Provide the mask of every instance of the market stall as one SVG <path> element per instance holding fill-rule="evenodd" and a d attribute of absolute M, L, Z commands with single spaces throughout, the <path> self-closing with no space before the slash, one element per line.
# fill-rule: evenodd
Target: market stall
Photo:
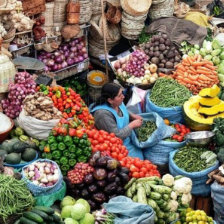
<path fill-rule="evenodd" d="M 0 3 L 0 224 L 7 224 L 127 224 L 224 224 L 223 204 L 224 180 L 224 37 L 223 31 L 224 5 L 221 1 L 210 1 L 202 5 L 202 1 L 134 0 L 21 0 L 5 0 Z M 105 113 L 110 122 L 102 125 L 101 120 L 105 119 Z M 117 92 L 113 97 L 114 88 Z"/>

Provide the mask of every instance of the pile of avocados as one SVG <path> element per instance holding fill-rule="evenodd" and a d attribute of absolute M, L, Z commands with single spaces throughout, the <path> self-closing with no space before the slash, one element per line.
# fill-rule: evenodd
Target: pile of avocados
<path fill-rule="evenodd" d="M 3 157 L 5 163 L 14 165 L 19 164 L 20 164 L 32 161 L 36 157 L 37 151 L 28 144 L 19 140 L 20 139 L 14 138 L 13 139 L 7 140 L 4 141 L 0 146 L 0 157 Z"/>

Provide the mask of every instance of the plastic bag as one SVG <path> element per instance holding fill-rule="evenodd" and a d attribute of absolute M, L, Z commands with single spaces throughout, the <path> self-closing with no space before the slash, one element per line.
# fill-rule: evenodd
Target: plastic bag
<path fill-rule="evenodd" d="M 210 194 L 211 190 L 210 185 L 207 185 L 206 182 L 208 179 L 208 174 L 219 167 L 219 162 L 217 161 L 215 165 L 199 172 L 194 172 L 190 173 L 185 171 L 177 166 L 174 161 L 173 158 L 177 150 L 173 151 L 172 151 L 169 156 L 169 168 L 171 175 L 175 176 L 180 175 L 184 175 L 182 176 L 188 177 L 192 180 L 193 184 L 191 193 L 194 195 L 199 196 L 207 196 Z"/>
<path fill-rule="evenodd" d="M 24 110 L 22 110 L 17 120 L 18 125 L 30 136 L 39 139 L 47 139 L 52 128 L 57 125 L 57 124 L 60 120 L 61 119 L 56 119 L 47 121 L 39 120 L 30 116 L 26 116 Z"/>
<path fill-rule="evenodd" d="M 210 3 L 207 6 L 208 11 L 209 9 L 209 14 L 212 16 L 220 18 L 224 18 L 224 3 L 223 5 L 222 1 L 218 0 L 214 0 L 214 1 Z"/>
<path fill-rule="evenodd" d="M 166 125 L 163 120 L 157 113 L 153 112 L 149 113 L 145 113 L 141 114 L 138 115 L 142 116 L 144 121 L 155 121 L 157 128 L 148 139 L 147 141 L 143 142 L 139 142 L 139 141 L 136 134 L 135 135 L 135 131 L 132 132 L 131 139 L 133 144 L 139 148 L 148 148 L 153 146 L 163 139 L 171 136 L 176 132 L 174 128 L 171 127 Z"/>
<path fill-rule="evenodd" d="M 183 116 L 182 107 L 178 106 L 169 108 L 163 108 L 156 105 L 149 99 L 150 95 L 150 92 L 146 94 L 146 98 L 145 100 L 146 104 L 146 108 L 145 109 L 146 113 L 149 112 L 155 112 L 159 114 L 162 118 L 166 118 L 167 119 L 172 123 L 183 123 Z"/>
<path fill-rule="evenodd" d="M 144 104 L 144 99 L 147 91 L 141 89 L 134 86 L 132 89 L 132 95 L 127 104 L 126 105 L 126 109 L 127 107 L 128 111 L 133 113 L 138 114 L 143 112 Z"/>

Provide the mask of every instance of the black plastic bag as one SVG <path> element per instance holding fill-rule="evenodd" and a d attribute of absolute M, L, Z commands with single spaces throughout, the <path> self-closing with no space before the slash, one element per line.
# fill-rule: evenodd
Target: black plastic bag
<path fill-rule="evenodd" d="M 219 0 L 215 0 L 207 5 L 207 9 L 209 10 L 209 14 L 212 16 L 220 18 L 224 18 L 224 4 Z"/>

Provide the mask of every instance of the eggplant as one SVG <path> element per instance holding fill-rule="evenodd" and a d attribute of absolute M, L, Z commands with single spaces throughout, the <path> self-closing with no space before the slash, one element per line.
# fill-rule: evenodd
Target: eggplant
<path fill-rule="evenodd" d="M 74 193 L 75 197 L 80 195 L 81 193 L 82 192 L 78 189 L 76 188 L 72 188 L 74 189 L 71 189 L 73 195 Z"/>
<path fill-rule="evenodd" d="M 105 202 L 106 202 L 107 198 L 104 193 L 100 192 L 101 193 L 96 193 L 92 195 L 92 199 L 96 202 L 101 204 Z"/>
<path fill-rule="evenodd" d="M 105 179 L 107 175 L 107 171 L 105 169 L 101 168 L 96 168 L 93 173 L 94 178 L 97 180 L 101 180 Z"/>
<path fill-rule="evenodd" d="M 105 187 L 106 185 L 106 181 L 104 180 L 100 180 L 96 182 L 99 187 Z"/>
<path fill-rule="evenodd" d="M 104 192 L 108 194 L 109 195 L 113 194 L 116 190 L 118 186 L 117 185 L 115 182 L 113 183 L 112 183 L 108 185 L 104 188 Z"/>
<path fill-rule="evenodd" d="M 91 210 L 95 210 L 97 207 L 96 203 L 92 200 L 90 199 L 88 200 L 87 200 L 91 208 Z"/>
<path fill-rule="evenodd" d="M 82 190 L 84 187 L 85 186 L 84 183 L 79 183 L 81 184 L 75 184 L 75 187 Z"/>
<path fill-rule="evenodd" d="M 87 189 L 83 189 L 81 192 L 82 197 L 84 198 L 88 198 L 89 196 L 89 191 L 88 193 Z"/>
<path fill-rule="evenodd" d="M 107 169 L 112 170 L 117 168 L 119 164 L 117 160 L 113 159 L 111 159 L 107 161 Z"/>
<path fill-rule="evenodd" d="M 128 175 L 124 173 L 119 173 L 119 175 L 123 184 L 126 184 L 129 180 L 130 179 Z"/>
<path fill-rule="evenodd" d="M 94 184 L 90 184 L 92 185 L 88 186 L 88 191 L 91 193 L 93 193 L 97 191 L 97 186 Z"/>
<path fill-rule="evenodd" d="M 114 182 L 117 175 L 116 169 L 115 171 L 114 169 L 113 171 L 108 172 L 107 176 L 107 180 L 110 182 Z"/>
<path fill-rule="evenodd" d="M 118 169 L 119 173 L 126 173 L 128 175 L 130 171 L 129 170 L 129 169 L 125 167 L 121 167 L 120 169 L 119 167 L 119 171 Z"/>
<path fill-rule="evenodd" d="M 93 175 L 94 174 L 90 173 L 88 174 L 84 177 L 84 181 L 86 184 L 90 184 L 93 183 L 94 179 Z"/>
<path fill-rule="evenodd" d="M 116 176 L 115 181 L 115 182 L 118 186 L 121 185 L 121 181 L 120 177 Z"/>
<path fill-rule="evenodd" d="M 123 187 L 119 186 L 118 186 L 116 190 L 116 193 L 119 195 L 124 195 L 125 193 L 125 191 Z"/>
<path fill-rule="evenodd" d="M 106 157 L 102 157 L 98 159 L 97 158 L 96 165 L 96 166 L 106 168 L 107 166 L 107 158 Z"/>
<path fill-rule="evenodd" d="M 101 155 L 100 151 L 98 151 L 94 153 L 89 160 L 89 164 L 92 166 L 95 166 L 96 164 L 97 158 L 98 160 L 101 156 Z"/>

